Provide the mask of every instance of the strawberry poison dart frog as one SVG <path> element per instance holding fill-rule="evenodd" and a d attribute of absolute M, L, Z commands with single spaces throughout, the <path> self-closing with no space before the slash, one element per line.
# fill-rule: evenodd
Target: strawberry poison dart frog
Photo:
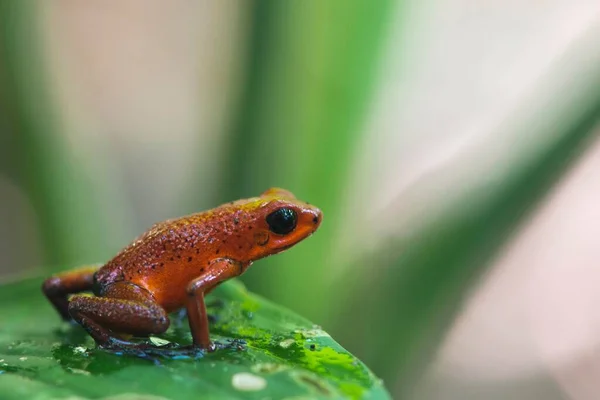
<path fill-rule="evenodd" d="M 44 281 L 42 290 L 64 320 L 76 320 L 90 334 L 99 346 L 108 346 L 116 340 L 121 342 L 124 337 L 153 335 L 165 332 L 170 324 L 168 314 L 179 309 L 186 308 L 194 346 L 209 350 L 215 348 L 210 341 L 208 319 L 205 304 L 205 295 L 224 281 L 242 274 L 254 261 L 286 250 L 314 233 L 322 222 L 322 213 L 318 208 L 296 199 L 291 192 L 279 188 L 271 188 L 257 197 L 234 201 L 210 210 L 158 223 L 153 226 L 102 266 L 80 268 L 55 275 Z M 93 295 L 69 295 L 91 291 Z"/>

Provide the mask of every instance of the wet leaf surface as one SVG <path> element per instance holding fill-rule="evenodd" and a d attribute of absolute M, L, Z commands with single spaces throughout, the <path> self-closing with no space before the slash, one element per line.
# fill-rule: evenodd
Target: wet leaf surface
<path fill-rule="evenodd" d="M 360 361 L 346 351 L 321 329 L 304 319 L 247 291 L 240 282 L 228 281 L 209 296 L 209 312 L 212 316 L 211 335 L 220 347 L 216 352 L 206 353 L 190 350 L 191 336 L 184 314 L 173 314 L 171 327 L 165 334 L 146 341 L 147 346 L 141 351 L 109 351 L 96 348 L 92 339 L 78 326 L 62 322 L 40 292 L 41 278 L 0 286 L 0 393 L 2 399 L 101 399 L 110 400 L 143 399 L 152 400 L 165 399 L 226 398 L 273 399 L 296 398 L 359 398 L 388 399 L 389 395 L 380 382 Z"/>

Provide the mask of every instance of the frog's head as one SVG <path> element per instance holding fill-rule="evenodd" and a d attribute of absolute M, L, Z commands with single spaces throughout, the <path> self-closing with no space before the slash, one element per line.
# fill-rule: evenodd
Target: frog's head
<path fill-rule="evenodd" d="M 286 190 L 278 188 L 271 188 L 263 193 L 258 199 L 258 204 L 254 212 L 253 247 L 250 257 L 254 260 L 284 251 L 314 233 L 320 225 L 322 220 L 322 212 L 316 207 L 304 202 L 297 200 L 293 194 Z"/>

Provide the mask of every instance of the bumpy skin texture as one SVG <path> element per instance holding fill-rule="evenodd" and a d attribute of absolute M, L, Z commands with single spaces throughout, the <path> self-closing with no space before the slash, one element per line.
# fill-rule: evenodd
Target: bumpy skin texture
<path fill-rule="evenodd" d="M 56 275 L 46 280 L 41 288 L 65 320 L 70 316 L 82 325 L 100 345 L 105 345 L 120 334 L 146 335 L 164 332 L 169 326 L 167 314 L 186 305 L 195 346 L 210 348 L 208 325 L 203 296 L 225 280 L 243 273 L 253 261 L 283 251 L 309 236 L 320 226 L 322 215 L 319 209 L 297 199 L 288 191 L 273 187 L 258 197 L 231 202 L 207 211 L 157 223 L 99 269 L 89 267 Z M 283 209 L 296 215 L 295 225 L 291 232 L 277 233 L 268 222 L 268 216 Z M 69 301 L 67 295 L 92 289 L 96 297 L 76 296 Z"/>

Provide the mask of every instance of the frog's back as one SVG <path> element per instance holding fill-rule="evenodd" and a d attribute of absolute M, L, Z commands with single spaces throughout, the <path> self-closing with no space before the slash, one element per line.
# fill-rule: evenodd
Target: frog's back
<path fill-rule="evenodd" d="M 119 281 L 131 282 L 149 291 L 158 303 L 169 310 L 179 308 L 185 299 L 185 286 L 201 273 L 211 259 L 215 257 L 215 252 L 222 241 L 223 232 L 228 230 L 231 212 L 227 205 L 207 211 L 157 223 L 120 252 L 98 271 L 96 279 L 100 287 Z"/>
<path fill-rule="evenodd" d="M 187 254 L 191 248 L 198 258 L 202 257 L 202 250 L 210 234 L 211 226 L 206 224 L 209 211 L 170 220 L 163 221 L 155 224 L 121 251 L 101 268 L 97 275 L 97 281 L 104 285 L 120 281 L 128 281 L 141 284 L 153 275 L 158 274 L 183 260 L 184 256 L 191 257 Z"/>

